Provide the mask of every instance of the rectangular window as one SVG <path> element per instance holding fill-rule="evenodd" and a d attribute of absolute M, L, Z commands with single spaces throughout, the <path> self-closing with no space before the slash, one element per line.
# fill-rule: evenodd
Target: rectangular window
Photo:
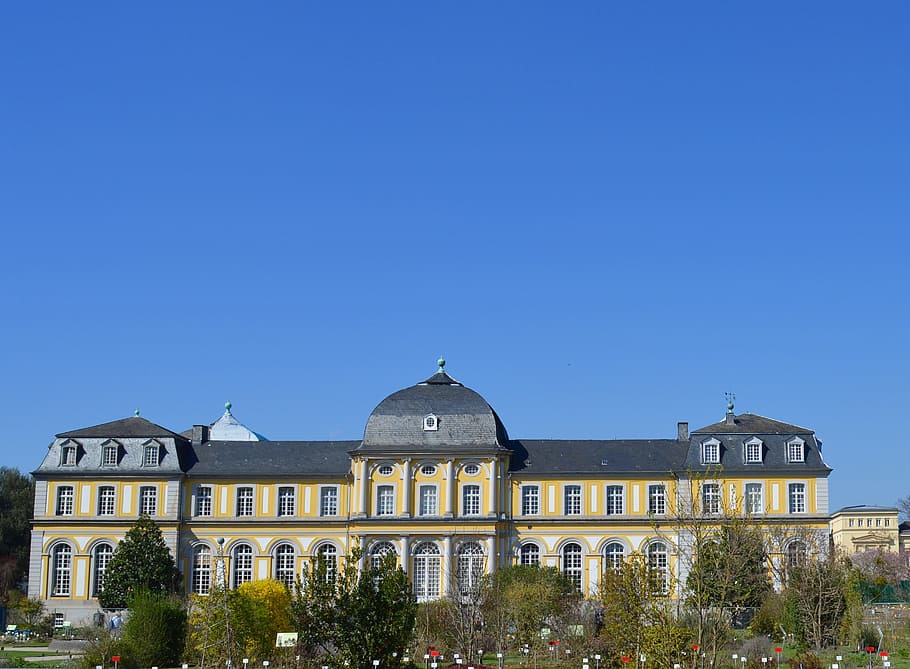
<path fill-rule="evenodd" d="M 884 526 L 888 527 L 889 525 L 890 527 L 890 519 L 884 519 Z"/>
<path fill-rule="evenodd" d="M 648 513 L 656 515 L 662 515 L 666 514 L 666 489 L 664 484 L 653 484 L 648 487 Z"/>
<path fill-rule="evenodd" d="M 615 485 L 607 486 L 605 499 L 606 503 L 606 515 L 622 515 L 624 512 L 624 491 L 622 486 Z"/>
<path fill-rule="evenodd" d="M 320 489 L 320 516 L 338 516 L 338 487 L 325 487 Z"/>
<path fill-rule="evenodd" d="M 462 509 L 463 515 L 470 516 L 480 515 L 481 509 L 481 494 L 479 485 L 465 485 L 463 488 L 463 500 Z"/>
<path fill-rule="evenodd" d="M 789 486 L 789 513 L 805 513 L 807 509 L 806 506 L 806 487 L 804 483 L 791 483 Z"/>
<path fill-rule="evenodd" d="M 580 485 L 567 485 L 564 489 L 564 515 L 580 515 L 582 508 L 582 491 Z"/>
<path fill-rule="evenodd" d="M 59 486 L 57 489 L 56 512 L 56 516 L 66 516 L 73 515 L 74 507 L 74 486 Z"/>
<path fill-rule="evenodd" d="M 296 513 L 296 504 L 295 491 L 293 487 L 279 487 L 278 492 L 278 516 L 283 517 L 294 516 Z"/>
<path fill-rule="evenodd" d="M 868 527 L 871 527 L 872 525 L 872 519 L 867 519 L 866 523 Z"/>
<path fill-rule="evenodd" d="M 702 511 L 706 514 L 720 514 L 720 486 L 716 483 L 702 483 Z"/>
<path fill-rule="evenodd" d="M 702 462 L 705 464 L 716 464 L 720 463 L 720 443 L 716 440 L 712 440 L 702 443 Z"/>
<path fill-rule="evenodd" d="M 745 504 L 747 513 L 754 514 L 764 513 L 763 488 L 762 483 L 746 483 L 744 490 Z"/>
<path fill-rule="evenodd" d="M 540 512 L 540 502 L 539 487 L 531 485 L 522 487 L 522 515 L 538 515 Z"/>
<path fill-rule="evenodd" d="M 154 516 L 157 515 L 157 489 L 153 487 L 145 486 L 140 488 L 140 513 L 150 516 Z"/>
<path fill-rule="evenodd" d="M 98 515 L 115 515 L 115 488 L 112 486 L 103 486 L 99 488 L 98 497 Z"/>
<path fill-rule="evenodd" d="M 62 454 L 61 464 L 65 466 L 75 466 L 77 462 L 77 451 L 76 446 L 71 445 L 63 447 Z"/>
<path fill-rule="evenodd" d="M 118 449 L 116 445 L 109 445 L 104 447 L 103 456 L 103 466 L 110 467 L 117 465 L 118 457 Z"/>
<path fill-rule="evenodd" d="M 147 445 L 144 449 L 144 453 L 143 466 L 151 467 L 158 466 L 159 462 L 159 449 L 158 445 Z"/>
<path fill-rule="evenodd" d="M 799 463 L 804 462 L 804 445 L 802 441 L 797 440 L 789 443 L 788 446 L 788 461 L 792 463 Z"/>
<path fill-rule="evenodd" d="M 881 525 L 881 519 L 879 518 L 878 517 L 875 521 L 875 523 L 876 527 L 882 526 Z"/>
<path fill-rule="evenodd" d="M 745 463 L 762 463 L 762 442 L 756 439 L 745 443 Z"/>
<path fill-rule="evenodd" d="M 850 518 L 848 522 L 849 527 L 854 527 L 855 521 L 854 523 L 854 519 Z"/>
<path fill-rule="evenodd" d="M 196 494 L 196 506 L 194 516 L 212 516 L 212 488 L 209 486 L 198 486 Z"/>
<path fill-rule="evenodd" d="M 236 516 L 243 517 L 253 516 L 254 512 L 254 491 L 252 487 L 242 487 L 237 489 L 236 512 Z"/>
<path fill-rule="evenodd" d="M 419 488 L 419 515 L 424 516 L 433 516 L 437 515 L 437 491 L 435 486 L 424 485 Z"/>
<path fill-rule="evenodd" d="M 394 487 L 390 485 L 380 485 L 377 490 L 377 508 L 376 515 L 385 516 L 392 516 L 395 512 L 395 504 Z"/>

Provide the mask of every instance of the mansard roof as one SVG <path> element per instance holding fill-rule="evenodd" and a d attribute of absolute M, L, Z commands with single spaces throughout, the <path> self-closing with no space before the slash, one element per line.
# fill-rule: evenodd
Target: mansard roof
<path fill-rule="evenodd" d="M 173 432 L 144 418 L 137 416 L 126 418 L 89 427 L 81 428 L 57 434 L 57 438 L 141 438 L 145 437 L 172 438 L 182 441 L 187 440 L 181 435 Z"/>
<path fill-rule="evenodd" d="M 759 415 L 750 413 L 743 413 L 735 416 L 732 424 L 728 424 L 726 419 L 694 431 L 693 434 L 708 432 L 712 433 L 733 434 L 810 434 L 814 431 L 807 428 L 797 426 Z"/>
<path fill-rule="evenodd" d="M 444 370 L 445 361 L 440 359 L 440 368 L 434 375 L 422 382 L 389 395 L 372 411 L 368 419 L 362 442 L 356 450 L 360 452 L 376 451 L 433 453 L 469 450 L 487 450 L 504 448 L 508 441 L 508 435 L 498 416 L 482 396 L 449 376 Z M 435 418 L 434 429 L 425 429 L 424 421 L 429 415 Z"/>
<path fill-rule="evenodd" d="M 510 447 L 514 452 L 510 470 L 525 475 L 573 474 L 586 475 L 612 475 L 617 474 L 666 476 L 669 472 L 677 470 L 685 458 L 689 443 L 671 439 L 655 440 L 522 440 L 510 441 Z"/>
<path fill-rule="evenodd" d="M 193 460 L 189 473 L 194 477 L 266 477 L 297 478 L 310 475 L 333 476 L 343 476 L 350 471 L 351 461 L 349 452 L 361 442 L 355 441 L 264 441 L 252 443 L 248 441 L 209 441 L 193 447 Z"/>

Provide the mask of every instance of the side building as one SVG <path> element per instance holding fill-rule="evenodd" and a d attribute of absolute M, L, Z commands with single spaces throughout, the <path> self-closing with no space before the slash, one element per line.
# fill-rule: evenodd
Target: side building
<path fill-rule="evenodd" d="M 604 569 L 638 556 L 663 576 L 671 597 L 686 577 L 685 523 L 716 522 L 727 514 L 745 514 L 760 522 L 766 534 L 772 569 L 828 545 L 828 468 L 814 431 L 753 414 L 734 414 L 732 403 L 722 421 L 689 433 L 687 423 L 678 423 L 676 438 L 639 440 L 532 440 L 511 438 L 493 408 L 477 393 L 450 377 L 441 359 L 438 371 L 425 381 L 391 394 L 371 412 L 360 441 L 270 441 L 235 420 L 229 404 L 219 420 L 178 434 L 138 416 L 58 434 L 37 471 L 28 595 L 41 599 L 59 621 L 85 622 L 98 610 L 97 598 L 113 550 L 140 513 L 146 513 L 159 524 L 184 576 L 187 591 L 205 594 L 212 585 L 215 558 L 223 552 L 230 587 L 256 579 L 277 578 L 292 587 L 309 562 L 321 556 L 333 570 L 359 545 L 368 561 L 393 553 L 411 579 L 416 597 L 426 601 L 467 589 L 484 574 L 510 564 L 538 564 L 560 568 L 585 594 L 594 595 Z"/>

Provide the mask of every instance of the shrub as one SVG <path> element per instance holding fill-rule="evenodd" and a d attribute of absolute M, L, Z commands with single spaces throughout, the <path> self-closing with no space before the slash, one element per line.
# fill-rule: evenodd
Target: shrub
<path fill-rule="evenodd" d="M 130 603 L 129 615 L 123 629 L 122 639 L 130 661 L 141 667 L 160 666 L 171 667 L 179 664 L 187 629 L 187 614 L 183 603 L 176 597 L 158 592 L 150 592 L 144 591 L 135 595 Z"/>

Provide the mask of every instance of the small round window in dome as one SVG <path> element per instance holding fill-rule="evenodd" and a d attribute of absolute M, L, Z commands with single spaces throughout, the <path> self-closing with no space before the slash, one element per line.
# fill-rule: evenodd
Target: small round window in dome
<path fill-rule="evenodd" d="M 436 467 L 432 465 L 425 465 L 420 469 L 421 473 L 425 476 L 431 476 L 435 475 L 436 471 Z"/>
<path fill-rule="evenodd" d="M 465 466 L 464 470 L 465 474 L 470 476 L 474 476 L 479 473 L 480 469 L 478 465 L 473 463 Z"/>
<path fill-rule="evenodd" d="M 378 473 L 382 476 L 388 476 L 392 475 L 393 471 L 393 467 L 390 465 L 381 465 L 378 469 Z"/>
<path fill-rule="evenodd" d="M 429 414 L 424 417 L 423 424 L 423 429 L 426 431 L 437 431 L 439 422 L 437 416 L 433 414 Z"/>

